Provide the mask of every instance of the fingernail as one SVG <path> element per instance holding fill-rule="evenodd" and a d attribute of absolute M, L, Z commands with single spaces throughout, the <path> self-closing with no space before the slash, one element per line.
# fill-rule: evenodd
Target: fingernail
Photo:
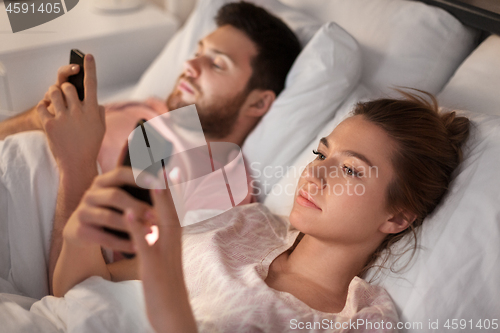
<path fill-rule="evenodd" d="M 74 71 L 75 71 L 80 67 L 77 65 L 73 65 L 75 66 L 72 66 L 71 70 Z"/>
<path fill-rule="evenodd" d="M 91 54 L 87 54 L 86 56 L 88 61 L 93 61 L 94 59 L 92 55 Z"/>

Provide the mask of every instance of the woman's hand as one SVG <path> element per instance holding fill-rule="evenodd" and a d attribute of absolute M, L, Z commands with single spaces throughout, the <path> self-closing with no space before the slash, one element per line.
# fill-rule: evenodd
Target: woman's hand
<path fill-rule="evenodd" d="M 132 240 L 122 239 L 102 229 L 107 228 L 125 232 L 129 231 L 128 225 L 125 221 L 125 216 L 122 212 L 135 215 L 141 222 L 142 230 L 146 233 L 151 232 L 151 222 L 156 214 L 150 205 L 134 198 L 119 187 L 123 185 L 136 185 L 130 168 L 120 167 L 95 178 L 89 189 L 84 195 L 79 205 L 69 219 L 63 231 L 63 241 L 76 245 L 83 245 L 96 244 L 102 247 L 109 248 L 122 252 L 133 253 L 134 249 Z"/>
<path fill-rule="evenodd" d="M 115 281 L 137 279 L 137 260 L 123 260 L 107 265 L 101 253 L 101 247 L 110 248 L 118 251 L 134 253 L 133 241 L 120 238 L 104 230 L 104 227 L 128 233 L 128 227 L 124 216 L 121 212 L 127 210 L 140 219 L 144 229 L 150 230 L 150 217 L 155 215 L 151 206 L 134 198 L 118 187 L 125 184 L 134 185 L 134 177 L 130 168 L 122 167 L 100 176 L 96 177 L 64 227 L 62 234 L 62 249 L 55 265 L 53 283 L 53 292 L 55 296 L 62 296 L 70 289 L 87 278 L 93 276 L 100 276 L 105 279 Z"/>
<path fill-rule="evenodd" d="M 84 58 L 85 76 L 84 82 L 85 94 L 85 99 L 80 101 L 75 87 L 66 81 L 68 76 L 73 74 L 71 67 L 64 66 L 59 70 L 56 85 L 51 86 L 42 101 L 37 106 L 37 111 L 43 128 L 48 138 L 51 150 L 61 171 L 77 171 L 84 172 L 88 168 L 95 169 L 97 156 L 104 136 L 105 129 L 104 108 L 97 103 L 97 85 L 95 59 L 89 54 Z"/>
<path fill-rule="evenodd" d="M 181 241 L 182 231 L 169 188 L 161 190 L 163 184 L 150 181 L 150 188 L 156 188 L 150 191 L 153 201 L 156 214 L 154 223 L 158 229 L 158 239 L 154 244 L 150 245 L 146 238 L 147 231 L 133 211 L 126 211 L 126 218 L 139 262 L 139 275 L 143 281 L 148 319 L 157 332 L 197 332 L 196 323 L 190 305 L 183 276 L 182 261 L 182 245 Z"/>

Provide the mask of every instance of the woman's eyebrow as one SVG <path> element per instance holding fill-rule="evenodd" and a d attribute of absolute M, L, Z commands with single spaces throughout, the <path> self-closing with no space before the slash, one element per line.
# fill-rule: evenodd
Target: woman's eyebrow
<path fill-rule="evenodd" d="M 365 156 L 364 155 L 350 150 L 345 150 L 347 151 L 342 151 L 341 154 L 354 157 L 359 159 L 363 161 L 369 165 L 371 167 L 373 167 L 373 163 Z M 320 143 L 324 145 L 327 148 L 329 148 L 329 144 L 327 139 L 328 138 L 324 137 L 320 139 Z"/>
<path fill-rule="evenodd" d="M 347 151 L 342 151 L 341 154 L 354 157 L 359 159 L 363 161 L 368 164 L 369 167 L 373 167 L 373 165 L 367 157 L 361 154 L 350 150 L 345 150 Z"/>
<path fill-rule="evenodd" d="M 322 137 L 320 140 L 320 143 L 324 145 L 325 147 L 329 148 L 329 144 L 327 139 L 326 137 Z"/>

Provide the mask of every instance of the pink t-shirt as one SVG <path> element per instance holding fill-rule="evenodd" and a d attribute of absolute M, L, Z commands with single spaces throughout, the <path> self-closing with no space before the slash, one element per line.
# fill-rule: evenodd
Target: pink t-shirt
<path fill-rule="evenodd" d="M 137 102 L 125 102 L 109 104 L 105 106 L 105 110 L 106 131 L 98 157 L 98 162 L 103 173 L 107 172 L 113 169 L 117 166 L 118 160 L 121 153 L 127 143 L 128 137 L 135 128 L 138 121 L 142 119 L 148 120 L 169 111 L 165 103 L 160 100 L 154 98 L 150 98 L 143 103 Z"/>
<path fill-rule="evenodd" d="M 369 284 L 356 276 L 350 283 L 345 308 L 340 313 L 327 313 L 313 309 L 291 294 L 270 288 L 265 282 L 270 265 L 275 258 L 292 246 L 299 232 L 291 227 L 287 218 L 273 215 L 260 203 L 237 207 L 214 218 L 183 228 L 183 270 L 192 309 L 200 332 L 292 332 L 296 331 L 319 332 L 395 332 L 398 318 L 395 306 L 387 292 L 381 287 Z"/>

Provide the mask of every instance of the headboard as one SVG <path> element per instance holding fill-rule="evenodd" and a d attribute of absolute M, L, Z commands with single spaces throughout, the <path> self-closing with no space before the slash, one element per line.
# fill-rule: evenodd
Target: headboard
<path fill-rule="evenodd" d="M 466 25 L 488 32 L 500 35 L 500 1 L 496 0 L 417 0 L 425 3 L 443 8 L 449 12 Z"/>
<path fill-rule="evenodd" d="M 465 24 L 483 31 L 500 35 L 500 1 L 496 0 L 416 0 L 432 5 L 440 7 L 446 10 L 452 14 Z M 195 0 L 163 0 L 167 9 L 179 18 L 181 22 L 184 22 L 197 1 Z"/>

